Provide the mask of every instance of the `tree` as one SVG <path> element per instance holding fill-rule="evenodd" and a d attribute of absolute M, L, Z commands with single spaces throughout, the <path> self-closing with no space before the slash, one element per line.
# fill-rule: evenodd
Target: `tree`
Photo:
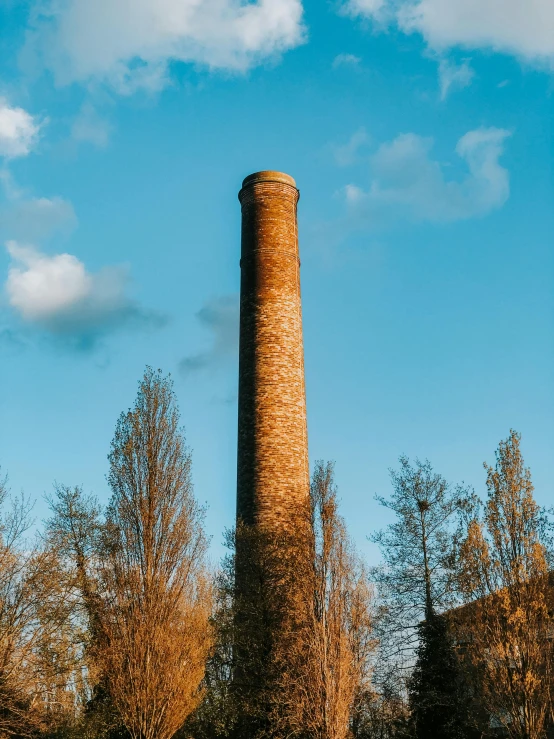
<path fill-rule="evenodd" d="M 344 522 L 339 514 L 332 465 L 317 462 L 311 487 L 311 517 L 299 521 L 295 532 L 268 533 L 253 526 L 240 525 L 226 537 L 231 553 L 225 560 L 218 582 L 218 606 L 214 618 L 216 629 L 216 649 L 208 663 L 206 678 L 206 697 L 186 736 L 197 737 L 283 737 L 308 739 L 342 739 L 347 736 L 362 737 L 360 725 L 363 703 L 370 690 L 371 660 L 376 646 L 372 633 L 372 593 L 364 568 L 349 539 Z M 242 557 L 240 575 L 248 581 L 237 587 L 235 561 L 238 548 Z"/>
<path fill-rule="evenodd" d="M 224 558 L 220 569 L 215 578 L 214 610 L 211 620 L 215 643 L 206 663 L 206 669 L 203 681 L 203 700 L 177 736 L 189 739 L 228 739 L 236 729 L 238 713 L 237 696 L 233 691 L 233 669 L 236 639 L 234 617 L 235 573 L 235 531 L 226 531 L 225 542 L 230 551 Z"/>
<path fill-rule="evenodd" d="M 467 739 L 471 736 L 473 727 L 470 723 L 471 704 L 468 686 L 455 647 L 451 628 L 447 615 L 431 613 L 419 626 L 419 641 L 416 664 L 408 682 L 410 713 L 410 724 L 413 737 L 417 739 L 427 739 L 432 736 L 436 739 Z"/>
<path fill-rule="evenodd" d="M 304 593 L 305 611 L 308 617 L 295 635 L 283 642 L 283 652 L 280 657 L 282 691 L 278 714 L 289 735 L 317 739 L 345 739 L 356 726 L 358 705 L 369 687 L 374 641 L 372 633 L 372 592 L 368 584 L 366 573 L 347 534 L 345 524 L 338 512 L 337 490 L 334 481 L 334 472 L 332 463 L 316 462 L 311 486 L 313 574 Z"/>
<path fill-rule="evenodd" d="M 396 520 L 385 529 L 374 534 L 371 539 L 380 546 L 384 564 L 372 570 L 385 611 L 380 621 L 383 649 L 388 660 L 392 660 L 396 671 L 399 665 L 412 662 L 414 648 L 418 640 L 418 628 L 421 621 L 433 614 L 446 610 L 455 603 L 457 590 L 455 561 L 460 538 L 458 516 L 467 507 L 468 491 L 461 486 L 452 486 L 439 474 L 434 472 L 430 463 L 417 460 L 413 466 L 404 455 L 400 460 L 400 470 L 390 472 L 394 492 L 389 500 L 379 496 L 377 500 L 396 515 Z"/>
<path fill-rule="evenodd" d="M 406 739 L 411 736 L 409 725 L 409 716 L 406 701 L 399 695 L 385 688 L 378 692 L 370 689 L 364 692 L 356 708 L 356 725 L 352 727 L 352 739 Z"/>
<path fill-rule="evenodd" d="M 546 719 L 551 706 L 550 688 L 553 675 L 552 614 L 554 605 L 548 565 L 549 528 L 547 519 L 535 501 L 530 470 L 525 467 L 520 447 L 520 435 L 512 430 L 509 437 L 498 446 L 495 468 L 485 465 L 487 476 L 487 499 L 483 517 L 476 508 L 468 518 L 467 533 L 462 549 L 461 566 L 461 584 L 470 604 L 459 612 L 459 628 L 480 681 L 479 688 L 484 706 L 493 720 L 513 739 L 538 739 L 543 736 Z"/>
<path fill-rule="evenodd" d="M 103 605 L 100 567 L 102 556 L 104 525 L 101 507 L 94 496 L 85 494 L 82 488 L 56 484 L 54 496 L 48 499 L 52 514 L 46 525 L 46 540 L 49 551 L 56 554 L 57 566 L 56 575 L 60 583 L 64 583 L 66 616 L 63 627 L 72 656 L 73 672 L 68 678 L 69 684 L 73 686 L 73 703 L 82 710 L 74 717 L 73 728 L 80 735 L 106 736 L 110 739 L 119 739 L 123 732 L 121 722 L 108 691 L 107 679 L 98 668 L 98 652 L 103 642 L 102 622 L 101 618 Z"/>
<path fill-rule="evenodd" d="M 48 726 L 63 712 L 66 696 L 64 680 L 67 670 L 63 646 L 66 639 L 63 629 L 66 610 L 64 606 L 65 591 L 54 575 L 56 559 L 52 552 L 35 542 L 27 541 L 25 537 L 32 522 L 30 518 L 31 504 L 25 497 L 10 498 L 5 478 L 0 481 L 0 736 L 28 736 Z"/>
<path fill-rule="evenodd" d="M 91 495 L 86 495 L 80 486 L 72 487 L 60 484 L 54 486 L 55 496 L 47 499 L 52 514 L 46 525 L 46 537 L 50 548 L 57 552 L 65 568 L 64 576 L 68 579 L 75 598 L 75 610 L 86 623 L 85 628 L 93 634 L 98 628 L 97 620 L 99 612 L 98 571 L 98 556 L 100 549 L 100 540 L 102 532 L 101 509 L 97 500 Z"/>
<path fill-rule="evenodd" d="M 202 698 L 199 689 L 211 643 L 209 620 L 211 605 L 211 587 L 205 561 L 207 543 L 203 528 L 203 511 L 194 498 L 191 477 L 191 458 L 179 426 L 179 413 L 171 380 L 147 367 L 133 408 L 120 416 L 111 447 L 109 481 L 112 497 L 107 514 L 101 566 L 103 600 L 100 615 L 102 641 L 98 650 L 99 666 L 106 677 L 109 693 L 133 739 L 170 739 Z"/>

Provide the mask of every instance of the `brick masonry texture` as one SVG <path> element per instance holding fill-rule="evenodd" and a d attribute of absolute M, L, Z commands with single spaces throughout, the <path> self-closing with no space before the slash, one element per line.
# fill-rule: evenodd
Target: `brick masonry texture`
<path fill-rule="evenodd" d="M 242 213 L 238 451 L 237 519 L 274 531 L 294 529 L 297 514 L 305 512 L 309 499 L 309 475 L 307 434 L 297 218 L 298 191 L 292 178 L 282 173 L 265 171 L 247 177 L 239 194 Z"/>

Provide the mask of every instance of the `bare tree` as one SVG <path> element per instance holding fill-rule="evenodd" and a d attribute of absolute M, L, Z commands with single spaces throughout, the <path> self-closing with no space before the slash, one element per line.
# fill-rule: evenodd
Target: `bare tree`
<path fill-rule="evenodd" d="M 317 462 L 311 484 L 313 552 L 313 574 L 304 595 L 308 618 L 299 632 L 283 643 L 281 680 L 286 689 L 279 694 L 289 700 L 285 706 L 279 706 L 279 712 L 290 736 L 308 736 L 314 739 L 346 739 L 356 719 L 357 703 L 370 688 L 370 659 L 374 651 L 372 632 L 372 594 L 364 569 L 347 534 L 345 524 L 338 512 L 337 492 L 331 463 Z"/>
<path fill-rule="evenodd" d="M 229 739 L 234 733 L 237 724 L 238 702 L 244 703 L 244 694 L 237 696 L 237 686 L 233 684 L 233 667 L 236 656 L 236 636 L 234 603 L 235 599 L 235 531 L 226 531 L 225 542 L 230 551 L 224 558 L 214 580 L 214 611 L 211 619 L 214 636 L 214 645 L 207 661 L 203 685 L 203 700 L 178 736 L 190 739 Z"/>
<path fill-rule="evenodd" d="M 462 585 L 467 597 L 473 601 L 458 613 L 459 627 L 465 635 L 465 642 L 480 682 L 479 686 L 484 706 L 493 720 L 513 739 L 537 739 L 544 736 L 545 721 L 551 704 L 550 688 L 553 676 L 552 622 L 553 598 L 548 569 L 548 523 L 534 499 L 530 470 L 525 467 L 520 448 L 520 435 L 511 430 L 510 436 L 498 446 L 495 468 L 486 465 L 488 495 L 483 518 L 476 513 L 469 517 L 466 537 L 462 550 Z"/>
<path fill-rule="evenodd" d="M 194 498 L 190 473 L 191 459 L 179 427 L 179 414 L 171 381 L 148 367 L 141 382 L 134 407 L 120 416 L 111 448 L 109 482 L 113 493 L 107 516 L 102 568 L 104 598 L 100 614 L 103 644 L 97 653 L 102 670 L 107 677 L 110 694 L 129 732 L 134 739 L 170 739 L 200 701 L 199 688 L 211 642 L 211 633 L 208 621 L 211 607 L 211 588 L 205 562 L 207 544 L 203 528 L 203 511 Z"/>
<path fill-rule="evenodd" d="M 353 739 L 405 739 L 412 736 L 409 727 L 409 716 L 406 703 L 401 696 L 384 690 L 378 692 L 374 690 L 368 690 L 364 694 L 357 708 L 356 726 L 353 727 L 352 735 Z"/>
<path fill-rule="evenodd" d="M 383 565 L 372 570 L 382 605 L 382 614 L 379 621 L 383 658 L 381 672 L 386 673 L 387 666 L 397 673 L 399 668 L 412 666 L 414 649 L 418 641 L 418 626 L 425 618 L 448 609 L 456 603 L 457 585 L 455 561 L 460 539 L 459 516 L 467 507 L 470 496 L 468 490 L 462 486 L 452 486 L 439 474 L 435 472 L 428 461 L 411 463 L 404 455 L 400 460 L 400 470 L 390 472 L 394 491 L 390 499 L 377 497 L 378 501 L 396 515 L 396 520 L 385 529 L 374 534 L 370 539 L 379 545 L 383 558 Z M 381 679 L 388 680 L 385 673 Z"/>
<path fill-rule="evenodd" d="M 46 538 L 51 549 L 56 551 L 65 566 L 65 576 L 69 578 L 73 593 L 78 599 L 77 608 L 87 621 L 88 631 L 94 632 L 96 616 L 99 607 L 98 578 L 98 559 L 102 533 L 101 508 L 94 496 L 85 494 L 82 488 L 56 484 L 54 497 L 48 499 L 52 515 L 46 525 Z"/>
<path fill-rule="evenodd" d="M 59 712 L 67 697 L 62 676 L 66 667 L 62 660 L 53 658 L 56 653 L 61 654 L 60 644 L 64 639 L 62 629 L 65 613 L 63 606 L 65 593 L 63 586 L 53 575 L 55 571 L 55 557 L 38 543 L 26 541 L 26 534 L 32 522 L 30 518 L 31 504 L 25 497 L 10 498 L 5 478 L 0 481 L 0 736 L 29 735 L 46 725 L 51 714 Z"/>
<path fill-rule="evenodd" d="M 97 652 L 102 643 L 102 625 L 101 618 L 103 603 L 100 570 L 104 528 L 101 507 L 94 496 L 85 494 L 82 488 L 56 484 L 54 496 L 48 499 L 52 515 L 46 524 L 45 538 L 47 547 L 56 560 L 56 577 L 64 592 L 65 619 L 62 626 L 63 640 L 51 658 L 59 661 L 64 660 L 68 668 L 65 674 L 65 679 L 73 696 L 73 712 L 67 711 L 66 725 L 72 724 L 74 729 L 84 736 L 91 733 L 100 735 L 116 729 L 120 721 L 107 690 L 107 680 L 99 668 Z M 47 651 L 52 654 L 52 646 Z"/>

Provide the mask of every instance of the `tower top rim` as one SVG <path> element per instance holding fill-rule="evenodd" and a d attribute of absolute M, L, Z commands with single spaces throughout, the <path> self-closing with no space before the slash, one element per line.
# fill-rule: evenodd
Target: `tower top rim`
<path fill-rule="evenodd" d="M 248 186 L 252 185 L 259 182 L 275 182 L 289 185 L 296 188 L 296 183 L 293 177 L 285 173 L 271 170 L 263 170 L 249 175 L 243 180 L 242 187 L 243 189 Z"/>

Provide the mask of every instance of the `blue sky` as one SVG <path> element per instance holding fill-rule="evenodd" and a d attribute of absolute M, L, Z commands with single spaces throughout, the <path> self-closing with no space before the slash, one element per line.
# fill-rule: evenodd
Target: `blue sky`
<path fill-rule="evenodd" d="M 107 501 L 107 455 L 117 416 L 131 404 L 146 363 L 172 373 L 193 458 L 197 497 L 208 504 L 207 524 L 216 557 L 221 551 L 221 534 L 234 518 L 240 212 L 237 195 L 243 176 L 261 169 L 279 169 L 294 175 L 302 194 L 299 208 L 310 457 L 335 460 L 343 512 L 356 542 L 373 563 L 377 555 L 365 536 L 388 521 L 372 496 L 389 492 L 388 470 L 402 453 L 429 459 L 448 479 L 484 489 L 483 461 L 492 462 L 497 444 L 512 427 L 520 431 L 540 503 L 551 503 L 554 477 L 554 306 L 552 132 L 554 53 L 554 7 L 549 0 L 373 0 L 257 0 L 135 0 L 73 0 L 0 0 L 0 462 L 14 489 L 38 498 L 37 519 L 47 512 L 40 499 L 57 482 L 80 484 Z"/>

